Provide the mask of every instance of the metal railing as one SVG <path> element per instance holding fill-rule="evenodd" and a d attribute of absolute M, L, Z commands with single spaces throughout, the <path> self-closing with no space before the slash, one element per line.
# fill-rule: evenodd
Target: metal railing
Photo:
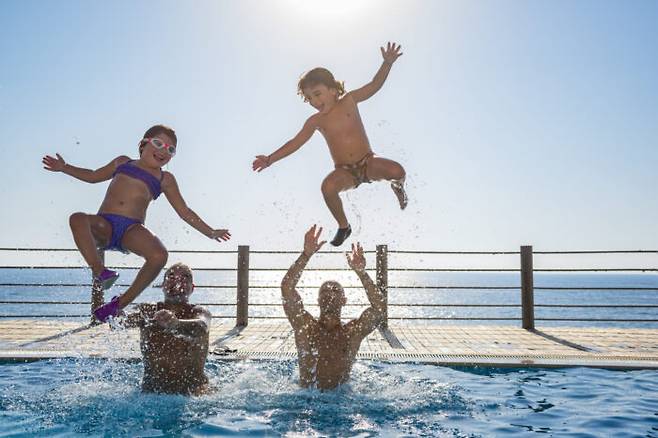
<path fill-rule="evenodd" d="M 365 253 L 375 255 L 375 280 L 385 298 L 385 317 L 381 327 L 386 328 L 389 320 L 436 321 L 520 321 L 523 328 L 533 330 L 537 321 L 625 322 L 658 323 L 658 310 L 647 318 L 608 318 L 582 316 L 577 318 L 535 317 L 535 309 L 658 309 L 658 299 L 647 304 L 535 304 L 535 291 L 566 291 L 573 292 L 596 291 L 641 291 L 658 292 L 658 281 L 649 286 L 535 286 L 535 273 L 656 273 L 658 269 L 653 267 L 608 268 L 600 267 L 576 268 L 534 268 L 533 255 L 635 254 L 658 255 L 657 250 L 572 251 L 533 251 L 532 246 L 522 246 L 519 251 L 389 251 L 387 245 L 377 245 L 376 250 Z M 171 254 L 228 254 L 237 256 L 236 267 L 192 267 L 196 272 L 234 272 L 238 275 L 235 284 L 199 284 L 196 289 L 236 289 L 236 300 L 198 303 L 207 306 L 235 306 L 235 314 L 214 315 L 218 318 L 235 318 L 236 326 L 246 326 L 250 319 L 285 319 L 284 316 L 265 315 L 249 317 L 249 307 L 281 307 L 281 303 L 250 303 L 249 298 L 254 289 L 279 289 L 279 283 L 250 286 L 250 273 L 257 272 L 280 273 L 281 279 L 288 268 L 252 267 L 250 263 L 250 255 L 297 255 L 299 251 L 254 251 L 248 246 L 239 246 L 237 251 L 201 251 L 171 250 Z M 437 302 L 389 303 L 389 294 L 398 290 L 437 291 L 447 290 L 520 291 L 518 303 L 459 303 Z M 491 256 L 508 255 L 519 255 L 519 268 L 427 267 L 388 266 L 390 254 L 419 256 L 446 255 L 452 256 L 471 255 Z M 398 272 L 413 273 L 519 273 L 519 284 L 493 285 L 467 285 L 389 284 L 389 274 Z M 89 305 L 93 309 L 104 302 L 103 291 L 93 290 L 90 301 L 70 300 L 6 300 L 1 293 L 3 289 L 21 287 L 39 288 L 46 287 L 91 287 L 91 282 L 48 283 L 40 282 L 5 282 L 2 272 L 12 269 L 23 270 L 48 269 L 87 269 L 78 265 L 71 266 L 53 265 L 41 266 L 5 265 L 0 267 L 0 306 L 12 304 L 19 305 Z M 508 317 L 495 315 L 460 317 L 454 316 L 424 315 L 389 316 L 389 308 L 424 309 L 463 308 L 486 309 L 520 309 L 518 317 Z M 89 314 L 5 314 L 0 311 L 0 318 L 29 318 L 85 317 Z M 78 252 L 74 249 L 29 248 L 0 248 L 0 252 Z M 307 268 L 305 272 L 325 272 L 351 271 L 346 268 Z M 368 306 L 365 302 L 349 303 L 347 307 Z M 360 289 L 361 285 L 346 285 L 344 289 Z M 336 254 L 336 251 L 323 251 L 319 254 Z M 124 267 L 121 269 L 139 269 L 139 267 Z"/>

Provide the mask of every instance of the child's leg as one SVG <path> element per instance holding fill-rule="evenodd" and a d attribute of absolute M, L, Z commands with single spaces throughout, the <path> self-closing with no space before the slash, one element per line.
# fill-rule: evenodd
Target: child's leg
<path fill-rule="evenodd" d="M 385 180 L 399 182 L 404 182 L 406 174 L 405 170 L 398 162 L 384 158 L 375 156 L 368 160 L 367 164 L 366 173 L 369 180 L 374 181 Z"/>
<path fill-rule="evenodd" d="M 404 189 L 404 182 L 406 175 L 404 168 L 398 162 L 384 158 L 378 157 L 374 157 L 367 161 L 366 175 L 370 181 L 386 180 L 391 181 L 391 187 L 398 200 L 401 209 L 406 208 L 408 201 L 406 193 Z"/>
<path fill-rule="evenodd" d="M 326 203 L 330 211 L 338 223 L 339 228 L 346 228 L 348 223 L 339 194 L 340 192 L 355 187 L 355 182 L 354 177 L 347 171 L 343 169 L 336 169 L 329 174 L 322 182 L 321 189 Z"/>
<path fill-rule="evenodd" d="M 145 262 L 131 285 L 119 298 L 119 307 L 123 308 L 133 301 L 141 292 L 153 282 L 167 262 L 168 256 L 168 252 L 159 239 L 141 224 L 135 224 L 128 229 L 124 235 L 121 242 L 121 246 L 125 249 L 144 258 Z"/>
<path fill-rule="evenodd" d="M 111 234 L 111 225 L 103 218 L 97 215 L 91 215 L 79 212 L 71 215 L 69 221 L 75 243 L 83 257 L 92 270 L 94 277 L 99 275 L 104 267 L 99 255 L 97 245 L 106 245 L 110 238 Z"/>

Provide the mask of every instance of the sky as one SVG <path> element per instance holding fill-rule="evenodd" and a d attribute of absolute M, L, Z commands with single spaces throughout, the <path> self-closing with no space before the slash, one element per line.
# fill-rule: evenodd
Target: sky
<path fill-rule="evenodd" d="M 326 145 L 319 132 L 297 152 L 259 174 L 250 171 L 254 155 L 271 153 L 294 135 L 314 110 L 296 95 L 296 82 L 303 72 L 320 65 L 328 68 L 351 90 L 370 81 L 382 62 L 379 47 L 392 40 L 402 45 L 403 56 L 396 62 L 382 90 L 359 106 L 372 147 L 377 154 L 400 162 L 407 170 L 410 205 L 402 212 L 386 182 L 365 185 L 345 194 L 344 202 L 357 239 L 369 250 L 379 243 L 399 250 L 512 251 L 529 244 L 539 251 L 658 249 L 658 139 L 658 1 L 470 1 L 390 0 L 154 1 L 62 1 L 2 0 L 0 6 L 0 140 L 2 147 L 0 247 L 74 247 L 67 220 L 73 211 L 96 213 L 109 183 L 89 184 L 42 169 L 41 156 L 58 152 L 72 165 L 96 169 L 122 154 L 137 157 L 137 144 L 148 127 L 159 122 L 172 126 L 179 136 L 178 152 L 166 169 L 175 175 L 187 204 L 214 228 L 228 228 L 234 237 L 227 244 L 211 241 L 181 221 L 163 196 L 150 206 L 145 224 L 171 249 L 232 249 L 245 244 L 256 250 L 301 249 L 305 229 L 317 222 L 329 241 L 337 228 L 322 199 L 319 183 L 334 168 Z M 649 255 L 642 262 L 655 267 L 657 255 Z"/>

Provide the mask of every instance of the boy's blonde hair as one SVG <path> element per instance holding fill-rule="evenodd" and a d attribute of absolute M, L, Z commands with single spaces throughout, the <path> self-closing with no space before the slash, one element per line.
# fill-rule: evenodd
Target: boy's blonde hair
<path fill-rule="evenodd" d="M 317 67 L 303 74 L 298 83 L 298 87 L 297 94 L 301 96 L 306 103 L 308 100 L 303 91 L 305 89 L 320 84 L 327 86 L 329 88 L 335 88 L 338 92 L 337 97 L 341 96 L 345 93 L 344 82 L 342 81 L 337 81 L 329 70 L 321 67 Z"/>

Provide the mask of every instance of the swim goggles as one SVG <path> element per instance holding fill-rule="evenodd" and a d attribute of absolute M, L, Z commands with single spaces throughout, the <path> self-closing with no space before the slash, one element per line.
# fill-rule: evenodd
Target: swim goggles
<path fill-rule="evenodd" d="M 176 145 L 170 144 L 164 142 L 158 138 L 143 138 L 141 142 L 149 143 L 157 149 L 160 150 L 164 149 L 170 156 L 174 156 L 176 152 Z"/>

